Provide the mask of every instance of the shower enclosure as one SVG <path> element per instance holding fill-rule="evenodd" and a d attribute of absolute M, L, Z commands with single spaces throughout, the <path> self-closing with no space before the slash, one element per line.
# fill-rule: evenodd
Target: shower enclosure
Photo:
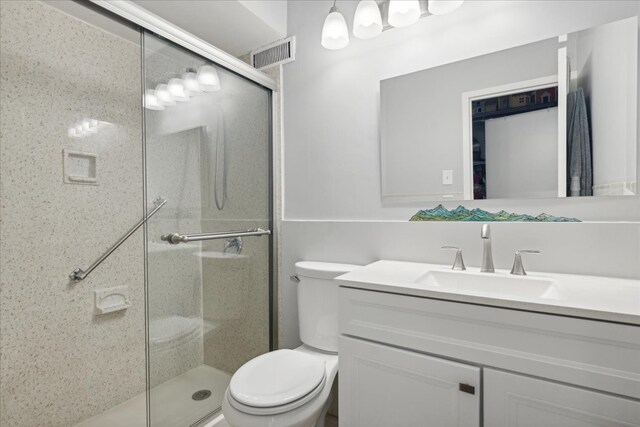
<path fill-rule="evenodd" d="M 269 301 L 270 241 L 267 232 L 271 229 L 270 182 L 270 91 L 200 57 L 151 34 L 145 32 L 143 40 L 146 106 L 144 110 L 146 145 L 146 197 L 149 207 L 156 196 L 167 198 L 167 206 L 147 222 L 147 295 L 148 317 L 150 417 L 153 426 L 189 425 L 219 407 L 232 373 L 248 360 L 269 350 Z M 173 93 L 176 104 L 160 105 L 165 90 Z"/>
<path fill-rule="evenodd" d="M 156 20 L 150 24 L 133 8 L 124 13 L 72 1 L 16 1 L 0 3 L 1 33 L 0 144 L 0 426 L 134 426 L 173 427 L 197 425 L 218 412 L 230 377 L 243 363 L 272 349 L 273 293 L 272 136 L 272 83 L 232 58 Z"/>

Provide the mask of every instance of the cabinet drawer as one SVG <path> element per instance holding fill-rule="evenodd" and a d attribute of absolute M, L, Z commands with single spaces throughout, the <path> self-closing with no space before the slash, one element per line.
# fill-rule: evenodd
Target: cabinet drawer
<path fill-rule="evenodd" d="M 480 379 L 480 368 L 428 356 L 418 353 L 347 337 L 340 337 L 339 345 L 340 363 L 339 385 L 340 389 L 340 425 L 352 427 L 448 427 L 452 426 L 467 427 L 479 427 L 481 386 Z"/>
<path fill-rule="evenodd" d="M 339 327 L 341 334 L 357 337 L 483 365 L 573 384 L 640 399 L 640 327 L 482 306 L 340 287 Z"/>
<path fill-rule="evenodd" d="M 566 427 L 589 427 L 598 426 L 617 427 L 640 426 L 640 402 L 629 399 L 604 394 L 569 386 L 490 369 L 484 369 L 484 425 L 494 427 L 536 427 L 543 426 Z"/>

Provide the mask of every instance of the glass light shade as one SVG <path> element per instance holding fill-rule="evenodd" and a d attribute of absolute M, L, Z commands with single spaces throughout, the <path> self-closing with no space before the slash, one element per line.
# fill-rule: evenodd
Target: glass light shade
<path fill-rule="evenodd" d="M 176 103 L 172 97 L 168 89 L 166 84 L 160 84 L 156 85 L 155 94 L 160 105 L 167 106 L 175 105 Z"/>
<path fill-rule="evenodd" d="M 215 68 L 209 65 L 202 65 L 198 71 L 197 78 L 199 85 L 201 91 L 208 92 L 212 92 L 220 90 L 220 83 L 218 74 Z"/>
<path fill-rule="evenodd" d="M 154 90 L 148 89 L 145 91 L 144 102 L 144 107 L 150 110 L 164 110 L 165 108 L 158 100 Z"/>
<path fill-rule="evenodd" d="M 380 10 L 375 0 L 361 0 L 358 5 L 354 16 L 353 33 L 355 37 L 362 39 L 367 39 L 375 37 L 382 32 L 382 20 Z"/>
<path fill-rule="evenodd" d="M 421 14 L 419 2 L 418 0 L 390 0 L 389 6 L 388 19 L 389 24 L 394 27 L 405 27 L 413 24 L 419 20 Z"/>
<path fill-rule="evenodd" d="M 200 88 L 200 84 L 198 82 L 196 73 L 192 72 L 188 72 L 184 74 L 182 79 L 185 90 L 191 95 L 201 92 Z"/>
<path fill-rule="evenodd" d="M 347 46 L 349 42 L 349 34 L 346 22 L 342 14 L 339 13 L 337 8 L 335 6 L 331 8 L 329 15 L 326 18 L 323 26 L 321 43 L 324 48 L 332 50 L 335 50 L 343 48 Z"/>
<path fill-rule="evenodd" d="M 428 10 L 430 14 L 437 15 L 443 15 L 452 12 L 463 4 L 464 0 L 428 0 Z"/>
<path fill-rule="evenodd" d="M 184 102 L 189 100 L 189 97 L 185 90 L 182 80 L 177 78 L 173 78 L 167 83 L 167 88 L 172 97 L 175 101 Z"/>

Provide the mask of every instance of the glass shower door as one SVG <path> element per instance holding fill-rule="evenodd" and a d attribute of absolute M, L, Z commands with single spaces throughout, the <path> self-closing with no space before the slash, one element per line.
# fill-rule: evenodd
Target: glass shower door
<path fill-rule="evenodd" d="M 190 426 L 219 409 L 231 375 L 245 362 L 270 350 L 270 286 L 271 247 L 269 235 L 252 235 L 171 243 L 161 236 L 183 235 L 271 228 L 271 141 L 271 94 L 269 90 L 147 32 L 144 36 L 144 47 L 146 198 L 149 208 L 157 196 L 166 199 L 167 203 L 146 225 L 147 256 L 148 376 L 148 401 L 151 426 Z"/>

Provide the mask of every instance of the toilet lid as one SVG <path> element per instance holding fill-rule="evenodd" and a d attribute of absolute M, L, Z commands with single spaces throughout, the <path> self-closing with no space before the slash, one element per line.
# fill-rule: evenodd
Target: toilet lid
<path fill-rule="evenodd" d="M 300 399 L 312 392 L 324 380 L 326 373 L 324 361 L 311 355 L 291 350 L 277 350 L 252 359 L 240 368 L 233 376 L 229 385 L 229 391 L 231 395 L 237 402 L 249 406 L 263 408 L 285 405 Z"/>

